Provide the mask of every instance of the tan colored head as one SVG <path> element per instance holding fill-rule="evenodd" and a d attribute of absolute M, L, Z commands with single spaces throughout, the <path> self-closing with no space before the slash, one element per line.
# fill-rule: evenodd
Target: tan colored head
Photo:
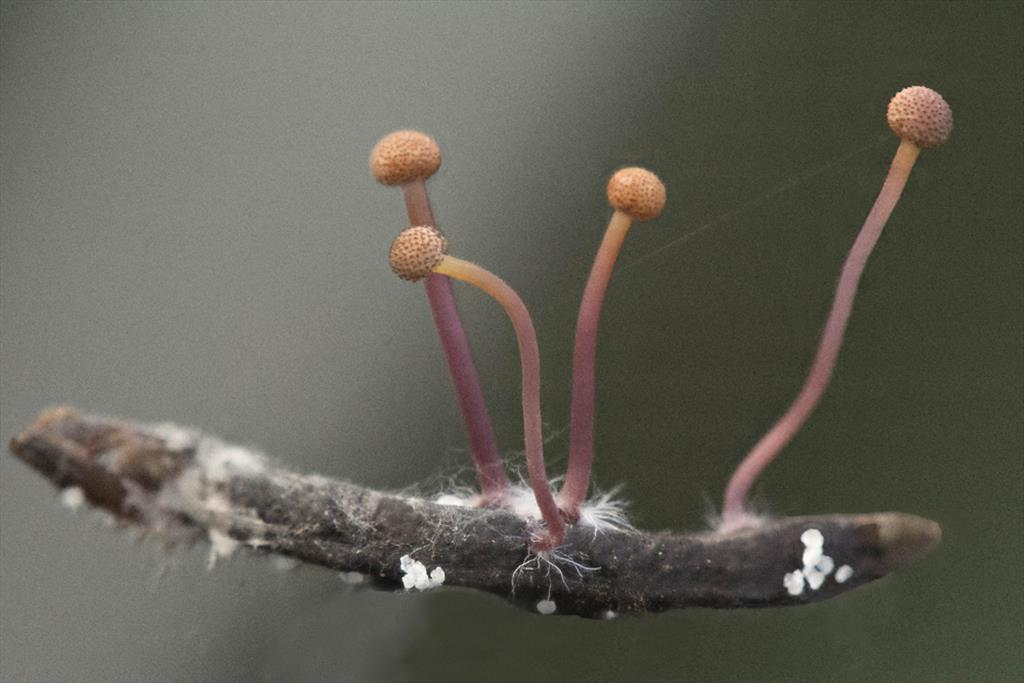
<path fill-rule="evenodd" d="M 939 93 L 924 86 L 911 86 L 900 91 L 893 97 L 888 106 L 887 115 L 888 124 L 896 135 L 922 148 L 932 148 L 940 146 L 948 139 L 953 127 L 953 116 L 950 107 Z"/>
<path fill-rule="evenodd" d="M 394 240 L 389 251 L 389 264 L 394 273 L 404 280 L 417 281 L 429 275 L 444 257 L 447 251 L 447 241 L 443 234 L 433 226 L 415 226 L 403 230 Z"/>
<path fill-rule="evenodd" d="M 632 219 L 641 221 L 652 219 L 660 215 L 666 201 L 666 191 L 664 185 L 654 173 L 640 167 L 629 167 L 618 170 L 610 179 L 607 186 L 607 198 L 613 208 L 629 215 Z"/>
<path fill-rule="evenodd" d="M 387 135 L 376 144 L 370 155 L 370 166 L 372 174 L 378 182 L 387 185 L 401 185 L 419 179 L 426 179 L 437 171 L 441 163 L 440 149 L 432 137 L 420 132 L 411 130 L 400 130 Z"/>

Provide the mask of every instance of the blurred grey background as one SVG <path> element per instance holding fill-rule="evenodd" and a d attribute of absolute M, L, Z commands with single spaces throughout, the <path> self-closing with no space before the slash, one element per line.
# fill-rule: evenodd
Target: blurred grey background
<path fill-rule="evenodd" d="M 813 420 L 763 478 L 759 498 L 775 514 L 899 509 L 937 519 L 946 533 L 940 550 L 910 570 L 833 601 L 801 609 L 730 612 L 691 610 L 606 623 L 530 616 L 489 597 L 455 590 L 407 596 L 348 589 L 330 572 L 309 568 L 286 571 L 267 558 L 245 553 L 207 573 L 205 547 L 169 553 L 62 507 L 50 486 L 9 456 L 0 458 L 0 673 L 3 681 L 354 680 L 1012 680 L 1024 673 L 1022 658 L 1022 308 L 1022 6 L 1018 3 L 821 3 L 206 4 L 0 3 L 1 435 L 8 440 L 53 403 L 147 421 L 175 420 L 262 448 L 290 466 L 388 488 L 470 480 L 458 416 L 422 291 L 390 275 L 386 247 L 405 221 L 399 192 L 374 185 L 365 159 L 376 138 L 398 127 L 418 127 L 439 139 L 445 162 L 429 188 L 455 253 L 489 266 L 518 288 L 534 313 L 542 347 L 552 470 L 562 469 L 575 305 L 607 217 L 603 183 L 616 166 L 639 163 L 657 170 L 670 190 L 666 214 L 631 233 L 607 301 L 600 339 L 597 483 L 624 484 L 640 526 L 699 529 L 737 460 L 789 403 L 809 362 L 843 257 L 876 195 L 896 145 L 884 122 L 885 103 L 901 87 L 924 82 L 946 95 L 957 125 L 946 148 L 924 152 L 867 272 L 835 379 Z M 521 448 L 516 344 L 499 308 L 474 291 L 458 291 L 504 449 Z"/>

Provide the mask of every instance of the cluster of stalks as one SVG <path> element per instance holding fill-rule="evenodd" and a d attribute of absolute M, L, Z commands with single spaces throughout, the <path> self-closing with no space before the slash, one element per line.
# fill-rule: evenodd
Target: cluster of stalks
<path fill-rule="evenodd" d="M 556 549 L 564 538 L 568 525 L 579 523 L 590 482 L 593 459 L 596 343 L 601 306 L 619 253 L 632 223 L 657 218 L 666 203 L 666 188 L 654 173 L 639 167 L 623 168 L 611 176 L 606 191 L 613 212 L 584 289 L 576 327 L 573 358 L 569 456 L 563 487 L 553 493 L 544 463 L 540 394 L 540 358 L 534 326 L 525 304 L 508 284 L 488 270 L 448 253 L 448 241 L 435 224 L 425 183 L 441 166 L 440 148 L 430 136 L 405 129 L 382 138 L 371 152 L 370 167 L 378 182 L 402 188 L 410 226 L 401 232 L 391 245 L 390 265 L 403 280 L 423 281 L 455 389 L 481 492 L 475 504 L 499 507 L 509 505 L 510 480 L 504 468 L 469 345 L 453 298 L 452 279 L 472 284 L 498 300 L 513 324 L 521 360 L 521 385 L 526 465 L 542 526 L 532 538 L 531 549 L 539 553 Z M 889 127 L 902 139 L 881 191 L 845 261 L 815 358 L 804 384 L 791 406 L 743 459 L 727 485 L 719 531 L 725 534 L 759 522 L 748 510 L 748 494 L 755 480 L 804 424 L 820 400 L 831 378 L 863 269 L 899 197 L 920 150 L 944 144 L 952 129 L 952 110 L 938 93 L 920 85 L 899 91 L 890 102 L 887 115 Z"/>

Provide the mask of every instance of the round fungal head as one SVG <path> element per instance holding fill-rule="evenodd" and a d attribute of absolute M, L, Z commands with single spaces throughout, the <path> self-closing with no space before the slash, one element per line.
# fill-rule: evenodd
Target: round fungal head
<path fill-rule="evenodd" d="M 440 149 L 434 139 L 423 133 L 411 130 L 402 130 L 391 133 L 380 140 L 371 151 L 370 160 L 371 172 L 377 181 L 386 185 L 401 185 L 419 179 L 426 179 L 437 171 L 441 163 Z"/>
<path fill-rule="evenodd" d="M 441 232 L 432 226 L 415 226 L 403 230 L 392 243 L 389 254 L 389 261 L 392 271 L 404 280 L 416 281 L 428 276 L 441 261 L 447 252 L 447 240 Z"/>
<path fill-rule="evenodd" d="M 933 90 L 924 86 L 912 86 L 902 90 L 893 97 L 888 106 L 887 115 L 888 124 L 894 133 L 901 138 L 911 142 L 922 148 L 931 148 L 939 146 L 946 142 L 953 128 L 953 115 L 950 107 L 940 94 Z"/>
<path fill-rule="evenodd" d="M 661 213 L 666 201 L 666 191 L 664 185 L 654 173 L 640 167 L 628 167 L 617 171 L 610 179 L 607 186 L 607 197 L 612 207 L 625 213 L 635 220 L 647 220 L 655 218 Z"/>

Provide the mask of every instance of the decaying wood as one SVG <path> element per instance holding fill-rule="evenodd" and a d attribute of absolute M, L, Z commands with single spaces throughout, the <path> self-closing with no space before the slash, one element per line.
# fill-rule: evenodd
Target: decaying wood
<path fill-rule="evenodd" d="M 936 523 L 901 512 L 780 518 L 737 533 L 626 532 L 574 526 L 555 558 L 528 557 L 529 525 L 523 518 L 502 510 L 439 505 L 423 499 L 371 490 L 348 482 L 287 471 L 250 452 L 195 432 L 169 426 L 147 426 L 83 415 L 71 408 L 49 410 L 10 444 L 11 451 L 61 489 L 78 488 L 87 502 L 123 522 L 173 543 L 209 539 L 220 553 L 245 545 L 336 570 L 365 574 L 382 588 L 403 589 L 401 558 L 408 555 L 428 568 L 443 567 L 445 586 L 462 586 L 496 594 L 532 610 L 597 617 L 692 606 L 724 608 L 798 605 L 830 598 L 884 576 L 924 556 L 942 535 Z M 853 573 L 832 574 L 819 587 L 792 594 L 783 577 L 800 568 L 805 547 L 800 535 L 815 528 L 824 536 L 824 553 Z"/>

